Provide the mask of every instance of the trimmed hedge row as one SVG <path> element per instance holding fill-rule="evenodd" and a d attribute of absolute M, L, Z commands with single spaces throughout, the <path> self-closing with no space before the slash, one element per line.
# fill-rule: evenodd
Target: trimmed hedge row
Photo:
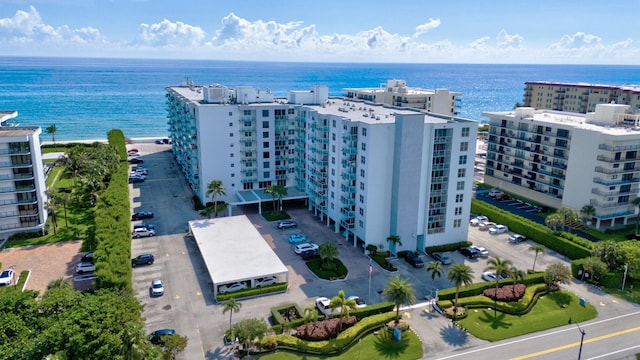
<path fill-rule="evenodd" d="M 383 302 L 364 307 L 356 310 L 350 311 L 350 316 L 355 316 L 358 321 L 368 317 L 395 310 L 395 304 L 391 302 Z M 282 324 L 277 324 L 272 327 L 272 330 L 277 334 L 281 334 L 285 328 L 292 329 L 305 324 L 304 318 L 297 320 L 286 323 L 286 325 Z M 318 316 L 318 321 L 324 320 L 324 315 L 320 314 Z"/>
<path fill-rule="evenodd" d="M 291 308 L 295 308 L 298 318 L 303 318 L 304 316 L 302 309 L 300 308 L 298 304 L 293 303 L 291 304 L 287 304 L 276 307 L 272 307 L 271 310 L 271 314 L 274 319 L 278 324 L 282 324 L 286 322 L 292 322 L 290 321 L 286 321 L 282 316 L 280 312 L 287 309 Z"/>
<path fill-rule="evenodd" d="M 442 245 L 434 246 L 430 246 L 425 248 L 425 253 L 430 254 L 437 252 L 441 252 L 454 251 L 464 247 L 472 246 L 472 242 L 468 241 L 463 241 L 465 242 L 460 242 Z"/>
<path fill-rule="evenodd" d="M 533 285 L 527 286 L 524 296 L 517 302 L 504 302 L 500 301 L 496 302 L 485 296 L 481 295 L 460 298 L 458 302 L 458 307 L 464 307 L 468 309 L 481 308 L 494 308 L 498 311 L 512 315 L 524 315 L 531 311 L 537 302 L 538 298 L 550 292 L 550 291 L 545 284 L 535 284 Z M 442 308 L 448 308 L 453 306 L 453 300 L 448 300 L 438 301 L 438 306 Z M 466 317 L 466 311 L 465 315 L 457 318 L 458 319 Z"/>
<path fill-rule="evenodd" d="M 601 275 L 597 282 L 598 284 L 608 288 L 618 288 L 622 282 L 624 274 L 621 270 L 617 272 L 608 272 Z M 581 274 L 579 274 L 579 271 L 584 269 L 584 264 L 586 259 L 580 259 L 571 261 L 571 271 L 574 278 L 583 280 L 594 283 L 592 278 L 585 278 L 583 279 Z"/>
<path fill-rule="evenodd" d="M 340 353 L 366 335 L 381 328 L 386 324 L 394 319 L 396 315 L 393 311 L 367 317 L 359 321 L 353 326 L 345 330 L 334 339 L 314 342 L 302 340 L 290 335 L 281 334 L 268 336 L 260 340 L 260 346 L 265 348 L 289 350 L 304 353 L 318 355 L 334 355 Z"/>
<path fill-rule="evenodd" d="M 288 287 L 288 282 L 284 282 L 270 285 L 258 288 L 254 288 L 236 291 L 231 293 L 217 294 L 216 299 L 219 303 L 233 298 L 235 299 L 252 297 L 260 295 L 269 293 L 286 291 Z"/>
<path fill-rule="evenodd" d="M 478 296 L 482 294 L 485 289 L 495 287 L 495 281 L 487 282 L 476 283 L 461 288 L 459 292 L 459 298 Z M 544 272 L 538 272 L 540 273 L 528 274 L 517 283 L 526 285 L 527 287 L 542 283 L 544 283 Z M 455 287 L 444 289 L 438 292 L 438 298 L 442 301 L 455 299 Z M 513 284 L 513 280 L 508 278 L 499 281 L 500 284 Z"/>
<path fill-rule="evenodd" d="M 543 245 L 572 259 L 578 259 L 590 256 L 591 252 L 590 248 L 583 246 L 583 240 L 579 244 L 563 237 L 557 235 L 552 230 L 545 226 L 482 201 L 472 198 L 471 209 L 472 213 L 481 214 L 487 216 L 494 222 L 507 225 L 511 231 L 521 234 Z"/>
<path fill-rule="evenodd" d="M 107 188 L 101 195 L 96 206 L 95 215 L 95 243 L 84 245 L 89 250 L 94 250 L 97 280 L 96 288 L 118 288 L 132 291 L 131 254 L 131 214 L 129 198 L 128 175 L 128 166 L 125 139 L 121 130 L 111 130 L 108 134 L 109 145 L 115 147 L 118 155 L 122 161 L 119 171 L 113 174 Z"/>

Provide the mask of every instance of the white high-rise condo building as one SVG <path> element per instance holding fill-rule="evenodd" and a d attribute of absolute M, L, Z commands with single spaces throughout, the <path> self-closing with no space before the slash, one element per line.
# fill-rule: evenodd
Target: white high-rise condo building
<path fill-rule="evenodd" d="M 229 88 L 221 85 L 201 86 L 187 83 L 166 88 L 170 136 L 175 157 L 195 193 L 204 203 L 207 184 L 213 180 L 222 180 L 227 195 L 218 198 L 233 205 L 271 203 L 272 196 L 264 193 L 264 189 L 271 185 L 285 186 L 288 194 L 283 199 L 303 199 L 314 214 L 353 245 L 363 249 L 369 244 L 380 245 L 395 252 L 405 250 L 424 251 L 425 247 L 463 241 L 467 239 L 477 125 L 475 121 L 439 115 L 427 114 L 423 111 L 328 96 L 328 87 L 316 86 L 307 91 L 289 91 L 287 98 L 277 98 L 271 93 L 248 87 Z M 402 245 L 395 247 L 386 240 L 391 234 L 400 236 Z"/>
<path fill-rule="evenodd" d="M 629 219 L 636 216 L 637 210 L 632 201 L 640 195 L 640 114 L 629 113 L 629 105 L 607 104 L 598 104 L 593 112 L 585 114 L 547 110 L 537 110 L 527 107 L 518 108 L 509 112 L 486 112 L 482 115 L 489 117 L 489 134 L 485 183 L 555 208 L 568 207 L 580 212 L 585 205 L 591 205 L 595 210 L 593 217 L 596 227 L 627 224 Z"/>
<path fill-rule="evenodd" d="M 541 82 L 525 82 L 524 107 L 532 107 L 538 109 L 546 109 L 581 113 L 594 112 L 597 104 L 613 103 L 617 104 L 630 105 L 630 111 L 640 111 L 640 85 L 621 85 L 623 86 L 580 83 L 563 83 L 551 81 Z"/>
<path fill-rule="evenodd" d="M 462 93 L 458 92 L 451 92 L 447 89 L 438 89 L 432 90 L 412 87 L 408 87 L 405 80 L 389 80 L 377 88 L 346 88 L 342 90 L 346 98 L 400 107 L 406 107 L 425 110 L 425 112 L 446 115 L 458 115 Z"/>
<path fill-rule="evenodd" d="M 47 199 L 45 193 L 46 188 L 39 136 L 42 130 L 38 127 L 26 126 L 7 126 L 8 121 L 18 116 L 17 111 L 0 111 L 0 240 L 5 239 L 14 233 L 32 231 L 43 231 L 47 216 L 45 205 Z"/>

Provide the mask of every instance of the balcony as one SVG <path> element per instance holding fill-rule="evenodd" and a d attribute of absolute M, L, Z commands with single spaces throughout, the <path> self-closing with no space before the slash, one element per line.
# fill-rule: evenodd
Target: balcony
<path fill-rule="evenodd" d="M 635 177 L 630 179 L 618 179 L 612 180 L 604 179 L 597 177 L 593 178 L 593 182 L 597 184 L 609 186 L 614 186 L 618 185 L 631 184 L 640 182 L 640 178 L 639 177 Z"/>
<path fill-rule="evenodd" d="M 640 169 L 630 169 L 618 168 L 616 169 L 606 168 L 599 166 L 595 168 L 595 172 L 601 173 L 604 174 L 609 174 L 609 175 L 613 174 L 632 173 L 640 171 Z"/>
<path fill-rule="evenodd" d="M 35 186 L 21 186 L 19 187 L 6 187 L 0 188 L 0 193 L 9 193 L 16 192 L 14 193 L 21 192 L 28 192 L 35 191 Z"/>
<path fill-rule="evenodd" d="M 599 144 L 598 149 L 602 150 L 613 151 L 611 152 L 629 151 L 640 150 L 640 144 L 628 145 L 623 146 L 621 145 L 616 146 L 608 144 Z M 619 160 L 622 161 L 624 160 Z"/>
<path fill-rule="evenodd" d="M 32 165 L 32 163 L 30 162 L 22 163 L 4 162 L 0 162 L 0 168 L 10 168 L 27 167 L 31 167 Z"/>

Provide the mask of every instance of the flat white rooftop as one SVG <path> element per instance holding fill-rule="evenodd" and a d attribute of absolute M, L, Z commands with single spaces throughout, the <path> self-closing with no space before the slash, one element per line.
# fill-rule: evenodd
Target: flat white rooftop
<path fill-rule="evenodd" d="M 209 219 L 195 220 L 189 222 L 189 227 L 195 239 L 211 278 L 215 286 L 245 280 L 249 280 L 268 275 L 274 275 L 288 273 L 287 269 L 262 236 L 245 215 Z"/>

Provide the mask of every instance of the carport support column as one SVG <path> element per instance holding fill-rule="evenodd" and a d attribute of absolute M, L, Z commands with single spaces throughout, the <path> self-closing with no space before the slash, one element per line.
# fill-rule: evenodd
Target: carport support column
<path fill-rule="evenodd" d="M 262 213 L 261 207 L 262 201 L 259 201 L 258 203 L 259 209 L 259 214 L 263 214 Z"/>

